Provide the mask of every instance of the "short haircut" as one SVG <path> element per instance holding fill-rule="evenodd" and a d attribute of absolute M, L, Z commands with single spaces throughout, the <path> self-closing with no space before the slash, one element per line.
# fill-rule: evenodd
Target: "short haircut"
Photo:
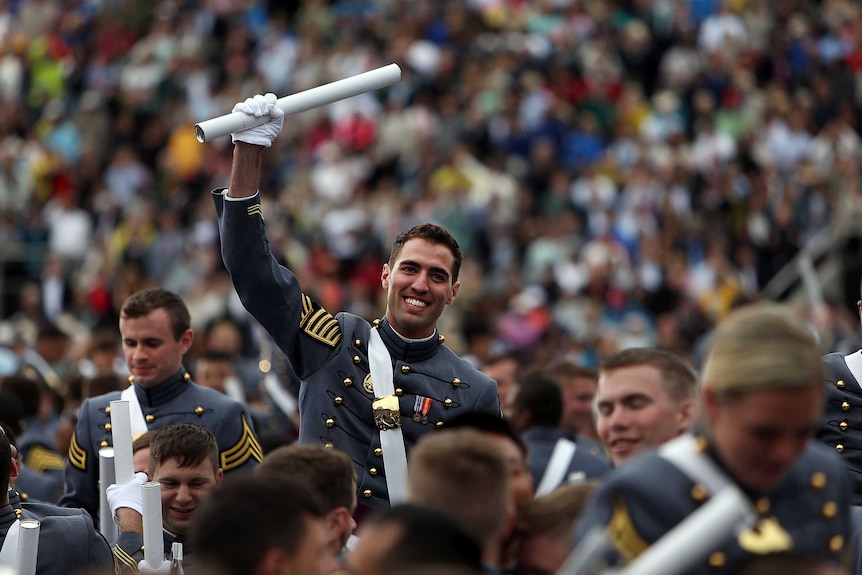
<path fill-rule="evenodd" d="M 278 548 L 294 556 L 308 528 L 308 518 L 323 518 L 327 514 L 315 490 L 300 481 L 276 475 L 249 473 L 233 478 L 206 498 L 195 512 L 189 534 L 189 546 L 194 549 L 196 563 L 202 567 L 215 567 L 217 572 L 227 575 L 244 575 L 255 572 L 255 568 L 269 549 Z"/>
<path fill-rule="evenodd" d="M 206 460 L 211 461 L 214 472 L 219 468 L 219 451 L 216 439 L 212 432 L 200 425 L 186 422 L 178 422 L 156 430 L 151 440 L 149 466 L 151 474 L 154 470 L 156 465 L 175 458 L 179 460 L 178 467 L 194 467 Z"/>
<path fill-rule="evenodd" d="M 562 392 L 558 384 L 543 372 L 536 370 L 525 375 L 519 384 L 513 399 L 513 408 L 516 413 L 529 413 L 529 426 L 540 426 L 555 427 L 559 426 L 563 411 L 563 401 Z"/>
<path fill-rule="evenodd" d="M 463 259 L 462 251 L 457 241 L 451 233 L 443 227 L 429 223 L 425 223 L 414 226 L 398 235 L 394 241 L 392 246 L 388 264 L 393 267 L 404 245 L 411 239 L 418 238 L 442 245 L 448 248 L 454 257 L 453 269 L 451 271 L 453 283 L 457 280 Z"/>
<path fill-rule="evenodd" d="M 624 349 L 613 353 L 603 361 L 600 367 L 600 372 L 605 373 L 619 369 L 645 365 L 653 367 L 660 372 L 662 384 L 671 398 L 677 401 L 688 399 L 697 399 L 699 394 L 698 376 L 693 367 L 676 354 L 659 348 L 641 347 L 633 347 Z"/>
<path fill-rule="evenodd" d="M 352 511 L 353 499 L 356 489 L 356 472 L 351 458 L 344 452 L 335 448 L 328 448 L 321 445 L 296 443 L 279 447 L 266 454 L 261 463 L 256 469 L 254 473 L 294 478 L 310 486 L 318 492 L 328 512 L 338 507 L 344 507 Z"/>
<path fill-rule="evenodd" d="M 476 538 L 484 544 L 498 538 L 502 534 L 512 498 L 508 465 L 503 455 L 493 441 L 481 432 L 473 429 L 443 429 L 421 436 L 411 451 L 408 466 L 408 502 L 437 508 L 457 516 Z"/>
<path fill-rule="evenodd" d="M 38 415 L 40 406 L 42 393 L 40 383 L 34 379 L 21 374 L 3 376 L 0 380 L 0 390 L 11 393 L 19 399 L 23 413 L 23 418 L 32 417 Z"/>
<path fill-rule="evenodd" d="M 11 463 L 12 455 L 10 439 L 7 435 L 5 429 L 0 425 L 0 486 L 3 486 L 0 496 L 0 502 L 5 503 L 9 500 L 7 491 L 9 484 L 11 469 Z"/>
<path fill-rule="evenodd" d="M 595 382 L 598 378 L 598 370 L 594 368 L 582 365 L 568 359 L 557 359 L 551 361 L 548 365 L 542 368 L 544 374 L 552 379 L 563 389 L 567 388 L 572 381 L 576 379 L 589 379 Z"/>
<path fill-rule="evenodd" d="M 123 319 L 144 317 L 159 309 L 165 309 L 170 317 L 172 334 L 178 342 L 186 330 L 190 329 L 191 321 L 190 313 L 185 303 L 179 295 L 167 289 L 157 287 L 141 290 L 131 295 L 123 304 L 120 315 Z"/>
<path fill-rule="evenodd" d="M 752 391 L 820 386 L 825 379 L 825 372 L 822 360 L 822 352 L 811 329 L 791 308 L 785 305 L 767 302 L 745 305 L 733 311 L 717 326 L 703 370 L 703 384 L 726 399 Z"/>
<path fill-rule="evenodd" d="M 413 567 L 445 567 L 449 569 L 481 569 L 482 551 L 480 543 L 453 514 L 431 507 L 409 503 L 402 503 L 370 515 L 365 524 L 375 526 L 394 525 L 400 528 L 399 533 L 392 545 L 382 557 L 379 565 L 381 573 L 388 573 Z"/>
<path fill-rule="evenodd" d="M 575 524 L 598 485 L 596 480 L 564 484 L 543 495 L 532 500 L 519 510 L 516 528 L 516 533 L 522 536 L 545 535 L 558 540 L 570 540 L 574 532 Z"/>
<path fill-rule="evenodd" d="M 142 433 L 133 439 L 132 446 L 132 452 L 135 453 L 143 449 L 151 448 L 152 439 L 156 432 L 155 430 L 149 430 Z"/>
<path fill-rule="evenodd" d="M 23 422 L 23 410 L 19 398 L 10 392 L 4 391 L 0 391 L 0 424 L 5 428 L 7 432 L 16 435 L 20 435 L 23 430 L 22 424 Z"/>
<path fill-rule="evenodd" d="M 460 414 L 444 422 L 443 429 L 461 429 L 466 428 L 473 429 L 484 432 L 504 436 L 512 440 L 518 447 L 524 457 L 528 458 L 528 451 L 526 445 L 521 437 L 512 427 L 507 420 L 500 415 L 495 415 L 489 412 L 477 411 L 468 411 Z"/>

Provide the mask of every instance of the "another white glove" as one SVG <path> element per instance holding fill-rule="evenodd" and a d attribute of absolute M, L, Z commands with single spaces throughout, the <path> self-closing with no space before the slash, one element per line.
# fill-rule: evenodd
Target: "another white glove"
<path fill-rule="evenodd" d="M 148 481 L 147 473 L 137 472 L 131 482 L 124 484 L 113 484 L 108 487 L 106 491 L 107 500 L 111 510 L 112 515 L 116 521 L 118 516 L 116 516 L 118 508 L 130 508 L 142 514 L 142 493 L 141 486 Z"/>
<path fill-rule="evenodd" d="M 269 148 L 282 129 L 284 117 L 284 112 L 275 105 L 277 98 L 272 92 L 264 95 L 257 95 L 235 105 L 232 112 L 240 112 L 258 118 L 269 115 L 270 120 L 262 125 L 231 134 L 232 142 L 240 141 Z"/>
<path fill-rule="evenodd" d="M 138 563 L 138 570 L 141 575 L 171 575 L 171 568 L 172 564 L 170 560 L 166 560 L 159 566 L 154 568 L 144 560 L 143 560 Z M 178 573 L 182 574 L 183 572 L 181 567 Z"/>

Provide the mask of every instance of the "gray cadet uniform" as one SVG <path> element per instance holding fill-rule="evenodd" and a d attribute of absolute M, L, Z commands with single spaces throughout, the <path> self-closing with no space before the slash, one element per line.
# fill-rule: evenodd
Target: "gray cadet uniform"
<path fill-rule="evenodd" d="M 109 545 L 101 534 L 96 531 L 90 517 L 82 509 L 69 509 L 41 503 L 23 503 L 10 491 L 10 504 L 0 507 L 0 544 L 4 540 L 9 529 L 17 518 L 26 519 L 35 519 L 40 522 L 39 541 L 36 571 L 39 575 L 70 575 L 92 573 L 110 573 L 114 571 L 114 561 Z"/>
<path fill-rule="evenodd" d="M 824 356 L 827 379 L 823 421 L 817 435 L 820 440 L 840 454 L 850 472 L 853 493 L 852 502 L 856 507 L 862 505 L 862 388 L 849 369 L 842 353 L 832 353 Z"/>
<path fill-rule="evenodd" d="M 358 471 L 358 502 L 369 507 L 388 506 L 388 494 L 379 435 L 372 416 L 374 393 L 369 374 L 368 345 L 371 324 L 362 318 L 347 313 L 331 314 L 302 292 L 295 274 L 279 264 L 270 251 L 258 196 L 240 200 L 224 200 L 223 190 L 216 190 L 213 194 L 218 215 L 224 261 L 244 306 L 261 323 L 288 358 L 301 381 L 299 399 L 301 420 L 299 441 L 337 447 L 350 455 Z M 461 411 L 482 411 L 501 415 L 496 383 L 450 350 L 437 335 L 426 341 L 406 342 L 383 320 L 380 324 L 380 334 L 393 360 L 395 393 L 399 398 L 403 437 L 408 451 L 419 437 Z"/>
<path fill-rule="evenodd" d="M 127 573 L 138 573 L 138 563 L 144 559 L 143 536 L 135 532 L 120 533 L 113 548 L 118 574 Z M 183 536 L 175 535 L 163 530 L 163 547 L 166 558 L 170 557 L 173 542 L 180 542 L 183 546 L 183 567 L 188 568 L 192 563 L 191 553 Z"/>
<path fill-rule="evenodd" d="M 575 442 L 576 448 L 563 477 L 562 484 L 579 480 L 600 478 L 613 468 L 605 456 L 603 447 L 599 443 L 583 437 L 573 437 L 556 428 L 543 426 L 536 426 L 524 430 L 521 435 L 529 455 L 530 471 L 536 486 L 540 484 L 550 461 L 558 440 L 562 438 L 567 438 Z"/>
<path fill-rule="evenodd" d="M 686 574 L 731 574 L 758 555 L 787 551 L 802 556 L 839 563 L 845 561 L 849 531 L 849 482 L 840 460 L 823 445 L 812 441 L 775 487 L 767 493 L 747 493 L 759 515 L 757 529 L 749 529 L 730 541 L 718 542 L 707 556 Z M 684 519 L 695 512 L 708 498 L 706 489 L 657 452 L 649 451 L 606 476 L 577 523 L 576 541 L 580 541 L 592 528 L 604 528 L 619 557 L 629 560 L 634 559 Z M 697 447 L 721 467 L 720 462 L 704 437 L 698 436 Z"/>
<path fill-rule="evenodd" d="M 263 453 L 254 431 L 251 417 L 245 406 L 218 392 L 195 384 L 183 369 L 153 388 L 134 387 L 149 429 L 153 430 L 178 422 L 196 423 L 207 428 L 215 435 L 220 451 L 220 466 L 226 474 L 237 469 L 251 469 L 262 460 Z M 79 410 L 79 418 L 69 451 L 65 477 L 65 492 L 60 502 L 64 507 L 83 507 L 98 522 L 99 496 L 98 492 L 99 448 L 113 445 L 110 420 L 110 402 L 121 398 L 121 392 L 117 391 L 84 400 Z"/>

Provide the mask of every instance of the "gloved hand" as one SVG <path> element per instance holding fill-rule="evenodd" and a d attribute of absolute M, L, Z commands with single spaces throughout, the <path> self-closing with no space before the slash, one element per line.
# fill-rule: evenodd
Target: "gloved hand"
<path fill-rule="evenodd" d="M 112 484 L 106 489 L 107 500 L 115 521 L 117 520 L 117 510 L 122 507 L 133 509 L 142 514 L 142 495 L 141 486 L 148 481 L 147 473 L 137 472 L 131 482 L 124 484 Z"/>
<path fill-rule="evenodd" d="M 171 575 L 171 566 L 172 564 L 170 560 L 166 560 L 159 566 L 154 568 L 144 560 L 143 560 L 138 563 L 138 570 L 141 575 Z M 183 569 L 179 568 L 179 574 L 183 574 Z"/>
<path fill-rule="evenodd" d="M 232 112 L 240 112 L 258 118 L 268 115 L 270 118 L 268 122 L 262 125 L 231 134 L 232 142 L 239 141 L 266 147 L 270 147 L 273 141 L 279 134 L 283 126 L 284 112 L 275 105 L 277 98 L 272 92 L 264 95 L 257 95 L 235 105 Z"/>

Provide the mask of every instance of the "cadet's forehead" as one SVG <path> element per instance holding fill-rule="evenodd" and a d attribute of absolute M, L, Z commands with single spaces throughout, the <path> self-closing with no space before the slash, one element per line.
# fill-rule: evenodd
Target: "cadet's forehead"
<path fill-rule="evenodd" d="M 450 270 L 456 258 L 449 248 L 444 244 L 436 242 L 426 238 L 416 237 L 405 242 L 396 256 L 396 262 L 407 260 L 422 262 L 430 259 L 445 262 L 445 267 Z"/>

